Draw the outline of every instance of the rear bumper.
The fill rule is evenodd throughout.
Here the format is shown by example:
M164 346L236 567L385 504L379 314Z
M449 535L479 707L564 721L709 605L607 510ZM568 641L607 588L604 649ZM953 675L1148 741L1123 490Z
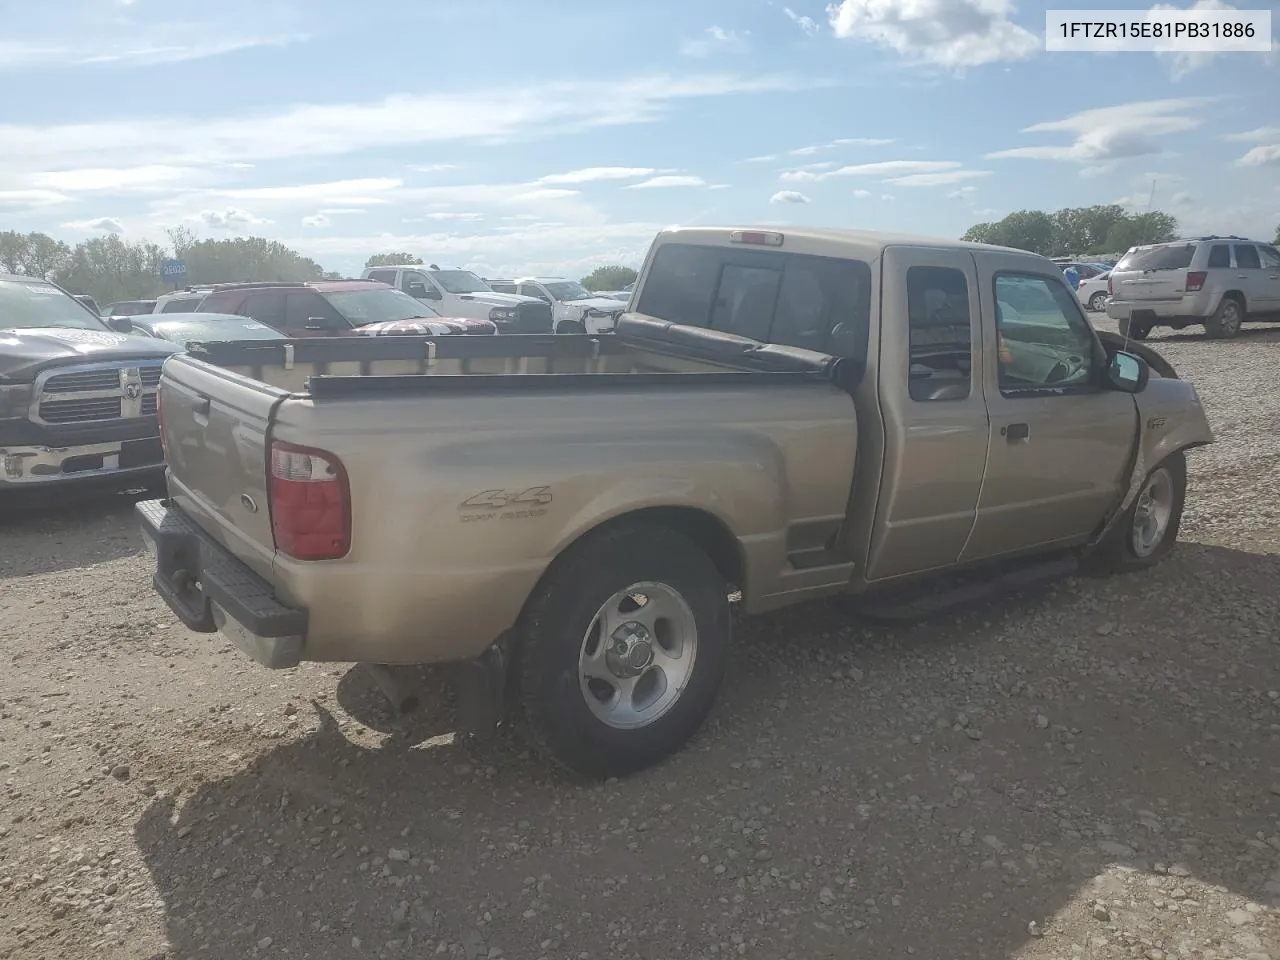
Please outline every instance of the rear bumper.
M1145 322L1165 323L1178 322L1183 324L1203 322L1206 318L1212 316L1217 306L1210 295L1195 294L1167 300L1140 300L1122 301L1112 298L1107 305L1107 315L1115 320L1140 318Z
M207 633L219 632L254 660L274 670L296 666L303 658L308 619L307 611L283 605L276 599L273 587L200 529L170 500L154 500L137 503L136 510L143 538L157 563L152 585L182 622L193 631Z
M96 480L124 479L162 474L164 469L163 454L159 439L127 440L62 446L29 445L0 445L0 490L42 487Z

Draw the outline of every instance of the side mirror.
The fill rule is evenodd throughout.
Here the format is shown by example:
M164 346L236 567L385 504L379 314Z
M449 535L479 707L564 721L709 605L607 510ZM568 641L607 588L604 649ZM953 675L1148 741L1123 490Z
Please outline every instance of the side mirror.
M426 288L424 294L426 299L434 301L440 301L443 299L443 295L437 290L433 288Z
M328 318L322 317L316 317L308 317L303 329L311 331L323 331L333 329L337 326L333 321Z
M113 331L124 334L128 334L134 332L134 326L132 320L127 316L111 316L104 319L108 327Z
M1113 389L1133 394L1141 392L1147 385L1150 375L1150 369L1144 360L1137 356L1123 351L1118 351L1110 356L1105 372L1106 383Z
M404 289L407 294L419 299L423 299L428 296L428 292L424 283L417 281L411 281L406 283Z

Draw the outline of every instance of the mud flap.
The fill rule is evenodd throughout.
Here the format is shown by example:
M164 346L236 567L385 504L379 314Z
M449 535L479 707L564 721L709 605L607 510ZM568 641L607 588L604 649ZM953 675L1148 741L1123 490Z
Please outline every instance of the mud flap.
M484 651L480 657L453 665L450 679L454 687L457 720L460 733L479 741L486 741L492 738L505 717L510 656L510 638L505 636Z

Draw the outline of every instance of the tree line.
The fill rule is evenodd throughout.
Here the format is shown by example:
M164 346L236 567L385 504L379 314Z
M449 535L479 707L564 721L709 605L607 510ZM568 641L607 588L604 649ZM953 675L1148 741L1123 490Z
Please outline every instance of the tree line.
M30 275L52 280L75 294L90 294L101 306L119 300L153 298L168 288L160 276L161 261L174 257L184 260L188 269L185 284L206 284L231 281L297 281L319 279L329 276L319 264L279 242L257 237L242 237L222 240L200 239L189 228L181 227L167 230L167 245L146 240L128 241L115 234L88 239L72 246L39 232L0 231L0 272Z
M1038 210L1022 210L1011 213L998 221L975 224L964 233L963 240L1018 248L1048 256L1095 255L1123 252L1136 245L1165 242L1176 238L1178 223L1172 215L1156 210L1140 214L1129 214L1121 205L1111 204L1077 208L1064 208L1052 213Z

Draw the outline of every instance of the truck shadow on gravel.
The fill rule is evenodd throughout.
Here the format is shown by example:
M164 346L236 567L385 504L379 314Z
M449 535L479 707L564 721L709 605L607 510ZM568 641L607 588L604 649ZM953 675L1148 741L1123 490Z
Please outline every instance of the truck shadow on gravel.
M0 537L7 548L0 552L0 579L77 569L141 552L144 547L130 518L136 501L160 495L149 491L111 492L78 490L34 495L26 491L0 499ZM24 548L23 540L32 542L34 547Z
M1022 953L1066 957L1085 930L1143 956L1141 924L1167 912L1149 899L1184 884L1208 911L1230 894L1264 903L1280 900L1280 761L1279 557L1184 543L1158 571L1107 580L1070 579L1037 596L1006 598L923 623L885 628L853 625L840 604L815 605L751 621L740 628L733 672L712 721L688 749L661 767L625 781L583 786L549 772L508 735L483 753L448 743L448 711L430 704L411 718L378 717L365 681L350 680L342 701L368 706L370 721L390 734L379 747L353 743L353 722L316 703L311 733L258 754L239 773L154 802L136 825L136 840L164 900L171 958L276 955L327 957L694 957L897 958L1000 960ZM1275 916L1251 913L1221 934L1219 957L1280 948ZM1118 862L1142 895L1104 921L1092 915L1093 881Z

